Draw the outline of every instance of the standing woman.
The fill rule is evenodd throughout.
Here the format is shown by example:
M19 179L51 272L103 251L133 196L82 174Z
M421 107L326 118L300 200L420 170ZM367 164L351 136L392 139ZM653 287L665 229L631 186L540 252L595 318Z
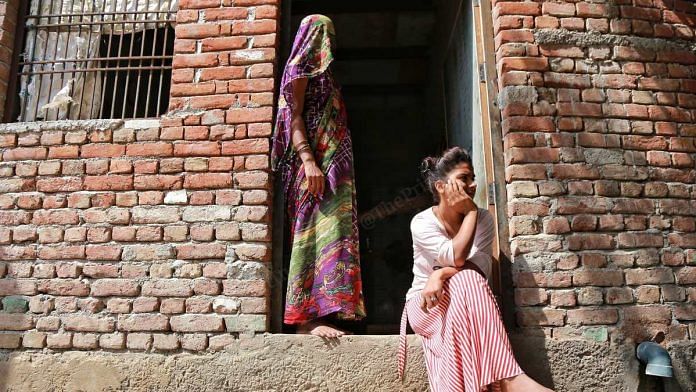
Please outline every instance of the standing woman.
M281 174L286 203L287 221L290 227L290 242L292 246L284 318L286 324L297 325L299 333L309 333L324 337L338 337L345 333L329 323L329 319L358 320L365 316L359 258L359 244L351 135L347 125L347 116L339 85L333 78L330 67L335 47L335 34L332 21L324 15L309 15L303 19L297 33L281 82L277 115L271 154L271 168Z
M403 379L406 357L406 325L409 320L415 333L421 336L430 386L433 392L456 391L477 392L500 388L504 391L550 391L527 376L516 362L492 292L487 282L491 270L494 221L492 216L486 209L478 208L473 201L476 190L472 161L467 151L459 147L453 147L437 158L428 157L423 161L422 172L437 204L416 214L410 224L414 248L413 283L406 296L406 303L402 317L400 342L398 355L399 377Z

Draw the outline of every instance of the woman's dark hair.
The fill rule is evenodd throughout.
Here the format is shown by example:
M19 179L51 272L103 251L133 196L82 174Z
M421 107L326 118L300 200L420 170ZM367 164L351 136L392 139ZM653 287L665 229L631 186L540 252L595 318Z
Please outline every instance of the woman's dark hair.
M462 163L467 163L473 168L472 158L466 149L457 146L445 150L440 157L428 157L424 158L421 164L421 173L425 182L433 197L435 203L439 203L439 195L435 187L436 180L444 180L449 173L457 166Z

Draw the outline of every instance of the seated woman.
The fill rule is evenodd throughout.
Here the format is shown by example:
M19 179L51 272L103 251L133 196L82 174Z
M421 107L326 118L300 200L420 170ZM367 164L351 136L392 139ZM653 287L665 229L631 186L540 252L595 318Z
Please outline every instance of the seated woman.
M496 302L487 281L491 271L494 219L486 209L478 208L472 200L476 191L472 161L467 151L459 147L448 149L440 158L427 157L423 162L422 172L433 195L436 204L416 214L410 224L414 250L413 283L406 296L406 303L402 317L399 353L399 377L403 379L406 357L406 322L410 321L412 328L422 339L430 387L431 391L487 391L489 386L506 391L552 391L537 383L526 375L515 360Z

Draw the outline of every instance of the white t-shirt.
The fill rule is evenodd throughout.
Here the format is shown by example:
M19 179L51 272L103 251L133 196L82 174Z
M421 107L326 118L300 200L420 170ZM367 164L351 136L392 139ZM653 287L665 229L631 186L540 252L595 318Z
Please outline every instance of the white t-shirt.
M414 277L412 285L406 295L407 301L424 288L430 275L434 271L433 266L454 266L453 241L448 235L446 230L433 211L433 206L414 215L410 224L412 236L414 255L413 273ZM489 211L478 207L477 223L474 240L467 260L474 263L489 278L491 273L492 253L492 247L494 236L494 220Z

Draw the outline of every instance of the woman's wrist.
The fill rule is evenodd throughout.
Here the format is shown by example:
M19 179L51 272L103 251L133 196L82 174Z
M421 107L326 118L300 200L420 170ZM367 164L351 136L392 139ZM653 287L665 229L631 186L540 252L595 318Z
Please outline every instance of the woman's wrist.
M432 275L437 279L443 281L445 280L445 276L443 272L445 270L442 268L435 270Z
M308 151L304 151L300 153L300 157L303 163L308 165L309 164L315 163L315 161L314 157L312 153Z

